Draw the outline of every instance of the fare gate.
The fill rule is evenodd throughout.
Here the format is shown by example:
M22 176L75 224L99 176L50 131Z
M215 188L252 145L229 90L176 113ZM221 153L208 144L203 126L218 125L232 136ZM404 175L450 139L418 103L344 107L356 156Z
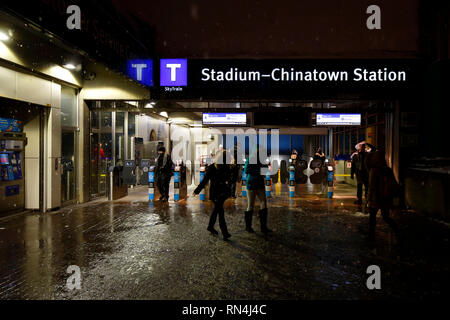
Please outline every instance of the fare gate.
M186 168L182 163L181 161L178 161L174 171L174 201L176 202L187 198L187 193L186 174Z

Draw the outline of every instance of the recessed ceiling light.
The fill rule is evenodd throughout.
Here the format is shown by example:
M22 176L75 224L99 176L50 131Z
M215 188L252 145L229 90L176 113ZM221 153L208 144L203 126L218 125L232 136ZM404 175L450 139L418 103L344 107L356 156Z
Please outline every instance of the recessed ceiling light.
M72 64L68 63L70 64L65 64L63 67L69 70L75 70L76 68L76 66Z
M6 41L10 39L10 38L6 33L0 32L0 41Z

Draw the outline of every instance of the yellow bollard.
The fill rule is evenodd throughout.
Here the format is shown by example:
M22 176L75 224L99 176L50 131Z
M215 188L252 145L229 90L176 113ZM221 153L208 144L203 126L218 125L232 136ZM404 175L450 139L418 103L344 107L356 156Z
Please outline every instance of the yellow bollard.
M276 191L276 196L281 196L281 186L282 188L281 179L281 170L278 170L278 181L275 187Z

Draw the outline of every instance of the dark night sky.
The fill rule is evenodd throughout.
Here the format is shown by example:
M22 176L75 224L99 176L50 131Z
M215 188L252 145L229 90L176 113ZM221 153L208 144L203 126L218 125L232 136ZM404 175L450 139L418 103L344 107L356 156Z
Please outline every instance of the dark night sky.
M365 57L369 58L384 57L414 57L418 48L418 0L378 1L359 0L311 1L239 1L235 0L225 1L199 1L153 0L149 1L129 0L112 0L121 11L135 14L156 28L156 49L158 53L167 57L349 57ZM370 31L366 28L366 8L373 3L379 5L382 10L382 30Z

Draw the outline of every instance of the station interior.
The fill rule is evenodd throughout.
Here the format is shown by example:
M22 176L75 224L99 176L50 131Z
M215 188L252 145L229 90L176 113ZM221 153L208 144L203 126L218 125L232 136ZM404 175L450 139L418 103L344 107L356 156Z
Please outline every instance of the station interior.
M290 183L289 170L292 163L292 154L295 149L302 164L295 174L295 198L328 199L327 174L329 166L333 171L333 197L338 198L356 198L356 180L351 179L351 157L356 151L355 146L364 141L374 146L385 148L388 162L395 168L395 159L389 144L392 126L389 122L395 109L394 102L385 101L284 102L280 103L266 102L154 102L144 103L139 101L133 102L91 101L90 106L91 149L90 178L90 198L107 197L111 200L149 202L148 169L155 165L158 145L164 145L171 156L176 168L180 170L181 196L174 197L174 176L170 184L170 201L179 201L192 198L192 192L200 182L202 169L213 163L216 152L222 149L232 152L236 143L246 141L241 153L247 158L254 140L266 149L271 169L270 178L266 176L266 189L269 198L290 199L289 187ZM361 115L361 125L347 126L317 125L316 114L340 113ZM128 160L134 160L132 171L124 170L129 188L113 194L110 187L108 169L113 165L123 166ZM228 126L203 123L203 113L240 113L246 115L246 124ZM326 156L324 168L319 174L315 173L312 162L319 147ZM242 178L240 174L236 194L238 199L243 197ZM272 149L273 140L270 134L275 129L278 151ZM258 135L266 130L269 134L267 141L260 141ZM149 168L142 168L141 160L148 161ZM236 160L242 167L246 159Z

